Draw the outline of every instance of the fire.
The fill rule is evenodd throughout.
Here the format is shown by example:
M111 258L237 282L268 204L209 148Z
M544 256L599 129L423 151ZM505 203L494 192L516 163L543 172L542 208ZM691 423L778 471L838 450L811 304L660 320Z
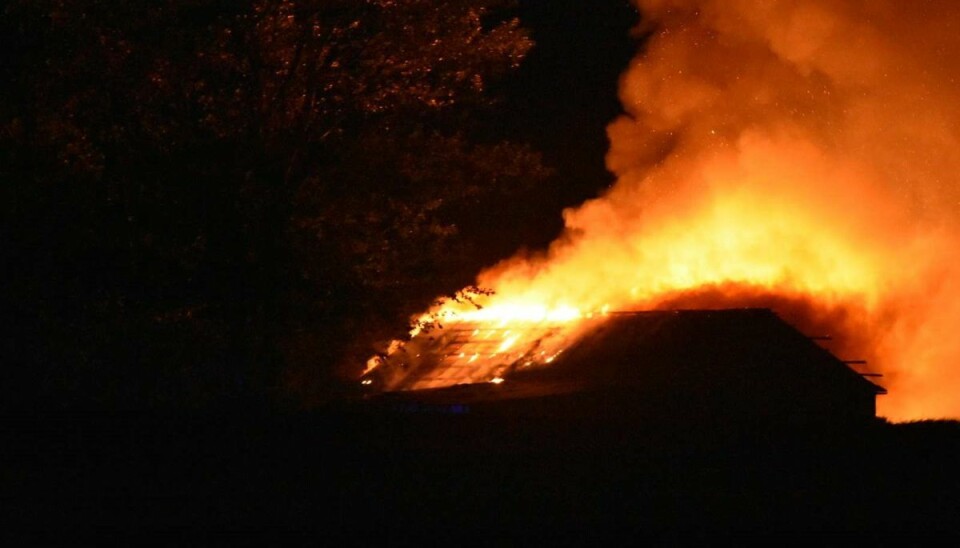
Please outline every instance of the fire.
M468 303L449 301L421 316L419 325L434 319L481 332L498 329L493 353L468 348L478 375L449 380L495 381L507 367L549 363L590 323L611 311L674 307L769 306L810 335L833 335L827 347L843 359L866 359L869 372L881 372L890 394L879 399L880 414L895 420L960 416L960 344L954 335L960 328L960 256L960 80L951 76L960 64L960 36L949 30L960 16L949 2L923 4L820 0L802 3L753 0L638 0L650 37L620 82L625 114L608 126L611 148L606 161L617 182L602 196L564 212L566 231L542 256L517 256L480 273L476 285L493 291ZM427 386L444 386L444 379L432 379Z

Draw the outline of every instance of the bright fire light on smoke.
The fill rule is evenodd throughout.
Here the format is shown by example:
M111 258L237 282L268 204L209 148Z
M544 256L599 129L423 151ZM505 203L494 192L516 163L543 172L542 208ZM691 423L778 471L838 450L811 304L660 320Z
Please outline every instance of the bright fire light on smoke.
M896 420L960 416L960 344L956 337L960 321L960 154L960 32L960 13L952 2L706 0L639 0L649 38L620 81L625 114L610 124L607 164L617 181L604 195L564 212L566 231L543 255L512 258L481 273L476 284L495 293L476 297L476 304L448 302L424 316L472 325L480 332L518 325L551 325L553 346L534 351L520 329L500 352L516 355L484 358L486 381L499 377L496 368L512 360L550 362L582 326L608 310L768 306L809 335L833 335L830 350L843 359L865 359L890 393L878 400L880 414ZM544 331L528 330L529 337L543 337Z

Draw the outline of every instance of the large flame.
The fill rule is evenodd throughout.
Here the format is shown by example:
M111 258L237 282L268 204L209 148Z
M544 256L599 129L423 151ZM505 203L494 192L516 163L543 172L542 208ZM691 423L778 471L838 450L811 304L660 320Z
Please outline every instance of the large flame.
M618 180L603 196L564 213L566 233L543 255L515 257L479 274L477 284L496 293L479 297L483 309L452 301L431 312L432 317L450 315L471 322L562 322L572 327L604 309L768 305L812 335L833 335L832 350L842 358L868 359L867 369L884 373L889 394L879 400L879 413L894 420L960 416L960 338L960 291L954 282L960 274L960 153L960 13L953 2L710 0L637 0L650 38L620 81L625 114L610 125L607 164Z

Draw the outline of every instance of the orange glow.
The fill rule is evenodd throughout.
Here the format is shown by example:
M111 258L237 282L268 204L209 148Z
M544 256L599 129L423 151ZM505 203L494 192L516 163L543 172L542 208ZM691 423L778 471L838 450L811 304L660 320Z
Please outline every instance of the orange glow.
M948 2L922 4L819 0L801 3L760 0L638 0L652 37L621 79L621 96L626 113L607 128L611 143L606 163L617 181L603 196L564 212L566 233L539 257L517 256L480 273L476 284L495 293L475 298L481 307L449 301L421 317L476 325L478 330L518 327L490 358L482 358L484 381L500 378L496 368L520 359L522 365L551 362L586 325L612 310L687 307L768 306L809 335L832 335L824 345L842 359L867 359L866 370L885 374L878 382L890 391L878 400L879 413L894 420L960 417L960 340L960 255L960 80L951 76L960 66L960 38L946 22L960 24L960 13ZM531 326L551 326L550 345Z

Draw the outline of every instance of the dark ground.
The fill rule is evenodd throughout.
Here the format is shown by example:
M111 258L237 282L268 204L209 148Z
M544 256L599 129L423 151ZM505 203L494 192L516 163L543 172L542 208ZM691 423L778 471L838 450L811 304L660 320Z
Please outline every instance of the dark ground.
M605 422L502 418L416 409L373 413L345 407L306 415L269 415L238 411L221 415L168 417L3 419L2 426L5 532L107 536L116 534L302 531L320 538L380 539L384 535L442 535L570 540L621 533L672 539L716 539L717 535L840 534L880 539L929 537L960 532L960 423L943 421L893 425L880 422L859 427L786 432L672 426L660 428Z

